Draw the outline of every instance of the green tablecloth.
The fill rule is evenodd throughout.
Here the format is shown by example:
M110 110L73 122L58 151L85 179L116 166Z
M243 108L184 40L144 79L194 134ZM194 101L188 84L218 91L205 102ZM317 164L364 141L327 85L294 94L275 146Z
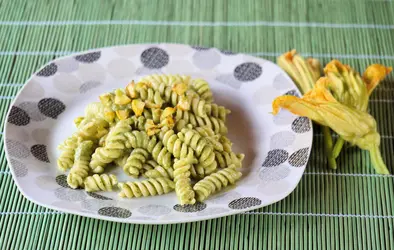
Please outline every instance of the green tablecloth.
M273 60L279 54L292 48L296 48L305 55L312 55L327 63L332 58L337 58L361 71L369 64L376 62L394 66L394 4L387 1L369 1L275 0L257 1L219 0L185 1L181 0L129 1L92 0L76 1L17 1L5 0L0 2L0 109L3 125L6 113L12 100L29 76L49 60L65 54L93 48L123 44L158 42L181 43L213 47L261 56ZM1 150L0 185L0 249L394 249L394 176L377 176L371 168L368 153L355 148L347 148L339 158L337 171L328 170L323 153L323 138L317 129L314 136L314 148L305 174L296 190L285 199L273 205L245 214L188 224L150 226L115 223L60 213L34 204L26 200L17 189L10 174L3 149ZM394 173L394 97L394 74L390 75L371 98L370 111L376 118L382 137L382 153L390 171Z

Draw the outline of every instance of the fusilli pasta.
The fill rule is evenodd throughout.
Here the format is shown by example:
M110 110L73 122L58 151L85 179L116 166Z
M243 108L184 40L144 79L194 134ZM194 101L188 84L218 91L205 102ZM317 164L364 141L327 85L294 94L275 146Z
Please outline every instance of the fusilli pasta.
M111 174L110 175L104 174L99 175L97 174L92 175L94 176L89 176L85 179L84 183L85 189L88 192L103 191L112 191L114 186L118 183L116 176Z
M125 198L136 198L150 196L160 195L168 193L174 190L174 182L167 178L158 178L154 179L149 179L139 182L133 182L119 183L118 186L120 190L119 196Z
M89 163L94 149L94 145L93 141L84 141L80 143L76 150L75 155L75 159L74 164L70 171L70 172L67 177L67 183L68 183L70 187L75 189L79 187L83 187L84 182L83 184L85 178L89 175L90 168L89 167Z

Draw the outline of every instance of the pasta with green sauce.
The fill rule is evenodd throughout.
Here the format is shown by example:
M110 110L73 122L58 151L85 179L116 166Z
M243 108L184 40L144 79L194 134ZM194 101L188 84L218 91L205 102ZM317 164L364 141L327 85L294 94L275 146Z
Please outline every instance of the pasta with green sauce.
M74 123L78 130L59 146L61 153L57 161L59 169L68 171L67 182L71 188L83 188L88 192L119 190L119 196L123 198L136 198L166 194L175 191L181 205L192 204L198 201L202 202L225 187L236 183L242 176L241 171L244 154L233 152L231 140L226 136L228 132L226 124L227 116L231 113L229 109L214 103L214 97L208 82L202 79L193 79L189 76L173 75L149 75L136 82L132 81L123 88L99 95L99 101L88 104L82 116L75 118ZM115 166L122 169L129 180L118 182L116 175L108 173L115 168L107 166ZM145 180L134 180L142 176Z

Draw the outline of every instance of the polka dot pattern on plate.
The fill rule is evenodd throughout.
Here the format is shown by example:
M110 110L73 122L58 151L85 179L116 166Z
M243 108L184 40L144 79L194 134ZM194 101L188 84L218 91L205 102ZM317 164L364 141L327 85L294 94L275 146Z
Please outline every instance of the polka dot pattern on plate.
M244 82L256 80L257 78L261 76L262 72L262 68L259 64L250 62L246 63L243 63L237 66L234 71L234 77L238 80Z
M37 73L37 76L45 77L49 77L56 74L57 70L57 65L54 63L52 63L46 66Z
M88 81L84 83L80 86L79 91L82 94L86 93L92 89L99 87L102 83L98 81Z
M63 174L64 175L58 175L55 179L56 183L62 187L67 188L72 188L68 185L67 180L67 176Z
M45 128L37 128L39 129L34 129L31 133L32 138L34 139L36 143L40 144L44 144L48 142L47 141L49 136L49 130Z
M30 156L30 153L28 147L21 143L17 141L12 141L14 140L7 139L6 142L7 148L10 156L17 158L22 159L26 158Z
M195 45L197 46L191 46L192 48L198 51L203 51L211 49L208 47L201 46Z
M228 205L228 207L232 209L244 209L259 205L263 202L259 199L254 197L244 197L231 201Z
M83 63L91 63L95 62L100 59L101 56L101 52L99 51L95 51L97 52L92 52L76 56L75 59L80 62Z
M81 201L85 199L86 199L86 194L81 190L77 190L69 189L61 187L55 190L55 195L58 199L62 200L75 202L76 201Z
M303 133L307 132L311 130L311 126L310 121L307 117L297 117L293 122L291 126L292 130L297 133Z
M290 156L288 161L290 165L296 167L300 167L304 166L307 162L308 160L308 156L309 148L304 148L299 150L298 150L292 154Z
M292 145L295 140L296 136L294 133L287 131L280 131L282 132L275 133L275 134L271 136L270 143L270 148L272 149L276 149L285 148Z
M180 212L187 213L191 213L201 211L205 209L207 205L204 203L198 202L192 205L190 204L182 205L178 204L173 207L174 210Z
M277 181L285 178L290 175L290 171L289 167L281 165L274 168L264 168L266 167L261 168L260 172L259 173L259 178L264 181Z
M56 99L52 98L43 98L45 99L41 99L38 103L38 107L41 113L48 117L55 119L62 113L63 113L66 107L62 102Z
M48 157L46 145L38 144L31 146L31 152L34 157L39 160L45 162L49 163L50 162Z
M267 156L265 160L262 165L264 167L273 167L278 166L286 161L289 155L287 151L282 149L275 149L269 151Z
M278 90L283 90L287 89L292 88L294 87L293 83L282 74L278 74L274 79L273 83L273 87Z
M38 103L34 102L24 102L20 104L19 103L19 107L23 109L23 110L27 112L31 120L36 121L42 121L46 119L46 116L42 114L38 108Z
M8 117L8 122L17 126L25 126L29 124L30 122L30 118L27 112L19 107L13 106L12 107Z
M153 69L159 69L165 66L169 63L169 56L167 52L162 49L156 47L152 47L142 52L140 59L142 63L146 68Z
M211 49L209 50L198 51L193 55L192 60L194 65L200 69L205 70L211 70L220 63L221 59L221 57L217 50Z
M138 211L142 214L150 216L159 216L171 213L171 209L165 206L161 205L147 205L139 208Z
M14 172L17 177L24 177L28 174L28 170L26 166L21 162L14 159L10 159L11 165Z
M112 199L96 193L92 192L86 192L87 195L96 199L103 200L112 200Z
M80 87L82 84L81 80L75 76L71 74L65 73L60 73L53 77L53 84L55 88L59 91L63 93L70 94L74 94L78 92Z
M103 207L105 208L101 208L98 210L98 214L105 216L111 217L122 218L129 218L132 214L130 211L124 208L114 207Z

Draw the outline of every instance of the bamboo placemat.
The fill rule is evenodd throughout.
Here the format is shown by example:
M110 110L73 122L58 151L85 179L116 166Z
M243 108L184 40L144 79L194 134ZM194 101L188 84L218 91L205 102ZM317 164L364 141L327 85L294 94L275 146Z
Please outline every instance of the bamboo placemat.
M45 63L57 57L86 49L123 44L161 42L182 43L217 48L261 56L274 61L276 56L294 47L304 55L317 57L325 63L334 57L362 71L373 62L394 66L394 4L387 1L352 1L274 0L260 1L216 0L187 1L181 0L129 1L90 0L78 1L7 1L0 1L0 112L3 126L10 103L29 76ZM296 190L285 199L275 204L249 213L201 222L162 226L123 224L97 220L57 212L34 204L26 200L17 189L9 172L2 141L0 145L0 249L353 249L394 249L394 176L381 176L375 174L370 164L368 153L355 148L346 148L338 160L339 169L335 171L328 170L323 153L323 140L321 132L316 128L312 153L305 175ZM391 74L371 97L370 112L377 120L382 139L381 146L383 156L391 173L394 172L394 74Z

